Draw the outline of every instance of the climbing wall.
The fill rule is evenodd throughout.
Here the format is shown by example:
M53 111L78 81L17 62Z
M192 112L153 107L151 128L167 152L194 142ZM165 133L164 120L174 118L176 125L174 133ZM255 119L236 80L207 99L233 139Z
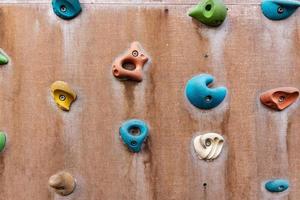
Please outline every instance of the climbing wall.
M10 58L10 64L0 67L0 129L6 132L8 141L5 150L0 156L0 200L49 200L53 199L86 200L244 200L300 200L300 133L300 111L297 102L287 109L280 112L269 109L261 104L259 96L263 91L282 86L300 87L300 11L283 21L271 21L262 14L259 0L225 0L229 15L220 27L214 28L203 25L187 16L187 11L198 2L191 0L140 1L104 0L82 0L82 14L70 21L62 20L53 13L50 0L0 0L0 46ZM190 105L185 96L184 91L187 80L200 73L208 73L216 78L214 86L227 86L228 96L217 108L210 110L200 110ZM130 46L132 41L139 41L150 59L145 68L145 76L143 82L120 81L112 75L112 64L116 57ZM121 123L132 118L143 119L149 126L149 137L140 153L131 153L118 136ZM221 134L225 141L222 152L216 160L209 162L198 159L193 149L192 140L197 134L215 132ZM64 112L57 107L51 95L50 86L56 80L66 81L76 92L77 98L69 112ZM48 180L51 175L64 170L70 172L76 179L76 187L73 193L65 197L57 195L48 185ZM265 190L264 183L274 178L281 178L290 180L290 189L276 195Z

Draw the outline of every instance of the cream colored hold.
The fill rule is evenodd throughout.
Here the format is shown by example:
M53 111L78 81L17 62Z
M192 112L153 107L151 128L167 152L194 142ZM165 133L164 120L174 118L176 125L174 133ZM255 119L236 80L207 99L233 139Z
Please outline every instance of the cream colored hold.
M224 138L220 135L216 133L207 133L205 134L196 136L194 139L193 143L195 151L196 152L199 159L208 160L213 160L217 158L221 152L223 147L224 142Z
M69 173L67 172L61 172L54 175L49 178L49 186L54 189L57 194L64 196L66 196L70 194L74 191L76 184L74 177Z

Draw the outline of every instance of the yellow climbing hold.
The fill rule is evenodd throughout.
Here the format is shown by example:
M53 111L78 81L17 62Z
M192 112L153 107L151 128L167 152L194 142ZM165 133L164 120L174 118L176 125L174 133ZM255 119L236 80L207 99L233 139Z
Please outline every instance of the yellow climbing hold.
M59 107L61 109L65 111L69 111L70 109L71 104L75 101L77 96L75 92L66 82L60 81L55 81L51 86L51 92L54 99L54 100Z

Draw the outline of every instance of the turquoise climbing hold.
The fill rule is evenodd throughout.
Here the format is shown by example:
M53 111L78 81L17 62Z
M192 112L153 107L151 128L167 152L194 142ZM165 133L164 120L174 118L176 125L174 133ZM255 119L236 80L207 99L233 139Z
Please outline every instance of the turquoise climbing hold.
M8 64L9 60L4 54L0 53L0 65L3 65Z
M185 92L186 96L191 104L201 109L211 109L217 106L223 101L227 94L227 87L223 87L211 88L207 86L214 82L214 77L208 74L201 74L194 77L188 81L186 85Z
M294 0L263 0L261 4L261 8L264 15L268 18L272 20L282 20L287 18L293 14L297 9L300 5L300 1Z
M120 128L119 132L121 137L123 141L128 147L128 148L134 152L139 152L141 149L143 143L147 138L149 133L147 124L144 121L136 119L132 119L123 123Z
M289 188L289 184L288 180L282 179L274 179L276 180L271 180L266 183L265 186L266 190L268 190L270 192L282 192L288 189Z
M79 0L52 0L52 4L53 10L57 16L61 17L63 19L68 19L66 20L72 19L78 15L81 11L82 10L81 7Z

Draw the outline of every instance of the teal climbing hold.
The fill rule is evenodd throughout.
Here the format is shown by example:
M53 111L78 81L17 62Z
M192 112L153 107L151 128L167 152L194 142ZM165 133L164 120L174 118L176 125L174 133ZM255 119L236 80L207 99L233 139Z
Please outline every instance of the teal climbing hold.
M288 180L282 179L274 179L269 181L265 184L265 188L270 192L282 192L288 189L289 188L289 184Z
M263 0L261 4L261 8L264 15L268 18L272 20L282 20L287 18L293 14L297 9L300 5L300 1L294 0Z
M203 23L209 26L218 26L222 24L225 19L227 15L227 9L226 7L221 0L202 0L200 3L189 11L188 15Z
M188 81L186 85L185 92L187 98L191 104L201 109L211 109L217 106L223 101L227 94L227 88L225 87L209 88L211 87L207 86L214 82L214 77L208 74L201 74L194 77Z
M8 64L9 60L7 57L8 56L3 55L5 54L0 53L0 65L3 65Z
M122 139L124 143L125 144L129 147L128 148L134 152L139 152L141 149L143 143L147 138L149 134L149 130L147 125L144 121L136 119L132 119L123 123L120 128L119 132Z
M54 13L61 18L67 20L75 18L76 16L80 14L81 10L82 10L81 7L79 0L52 0L52 5Z

